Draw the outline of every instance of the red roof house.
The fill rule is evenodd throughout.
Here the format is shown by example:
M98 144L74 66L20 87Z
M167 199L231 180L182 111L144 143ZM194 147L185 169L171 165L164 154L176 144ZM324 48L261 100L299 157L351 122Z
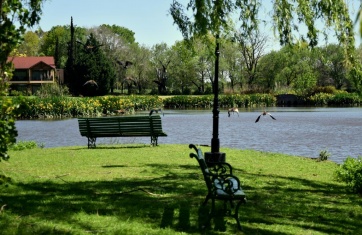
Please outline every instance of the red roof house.
M29 69L41 63L45 64L46 65L55 69L55 66L54 57L47 56L43 56L41 57L9 57L8 60L9 62L10 60L13 64L15 69Z
M29 91L27 92L33 93L43 84L49 83L53 83L56 81L55 78L57 71L55 66L54 57L46 56L41 57L9 57L7 62L12 62L14 69L13 76L10 82L12 90Z

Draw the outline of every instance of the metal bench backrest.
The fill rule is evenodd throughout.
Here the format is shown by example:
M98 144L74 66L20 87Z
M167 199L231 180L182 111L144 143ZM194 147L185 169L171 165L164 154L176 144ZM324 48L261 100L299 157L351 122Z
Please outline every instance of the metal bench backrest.
M196 147L189 145L197 151L197 154L194 153L190 153L190 157L193 158L193 157L196 158L201 169L204 177L204 180L208 189L209 193L211 192L212 188L212 181L210 171L207 165L205 160L201 149L197 149Z

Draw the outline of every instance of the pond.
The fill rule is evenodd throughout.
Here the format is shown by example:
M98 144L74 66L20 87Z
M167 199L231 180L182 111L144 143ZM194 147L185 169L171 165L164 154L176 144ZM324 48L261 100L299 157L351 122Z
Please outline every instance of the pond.
M264 109L240 109L239 117L236 113L228 117L226 110L220 109L219 130L220 147L227 147L241 149L252 149L262 151L283 153L298 156L317 158L322 150L327 150L330 154L330 160L340 163L348 156L355 157L362 156L362 108L318 108L272 107L267 109L277 120L272 119L268 116L263 116L258 123L254 122ZM210 145L212 136L212 110L164 110L164 117L162 115L163 129L169 136L159 138L159 144L186 144L185 148L189 144ZM20 120L16 122L18 133L18 141L34 141L47 147L70 146L87 146L87 138L80 136L77 119L65 119L63 120ZM125 143L150 143L150 138L146 137L125 138L99 138L96 144ZM134 115L148 115L147 112L138 112Z

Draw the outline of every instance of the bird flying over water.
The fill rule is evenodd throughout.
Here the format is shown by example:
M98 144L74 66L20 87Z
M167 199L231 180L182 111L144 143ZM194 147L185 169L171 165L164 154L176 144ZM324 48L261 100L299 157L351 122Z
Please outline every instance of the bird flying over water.
M265 111L261 113L256 120L255 123L259 121L261 116L269 115L272 119L276 120L271 114Z
M149 115L150 116L155 112L156 113L161 112L163 115L164 117L164 113L163 113L161 108L153 108L155 109L151 109Z
M239 113L238 108L234 107L229 109L228 110L228 117L230 117L231 113L237 113L239 117Z

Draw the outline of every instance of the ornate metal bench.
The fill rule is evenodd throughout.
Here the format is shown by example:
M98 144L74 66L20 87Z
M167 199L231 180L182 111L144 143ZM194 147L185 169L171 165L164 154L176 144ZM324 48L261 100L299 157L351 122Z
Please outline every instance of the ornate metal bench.
M240 182L238 178L232 174L232 169L231 165L225 162L206 164L202 151L194 145L190 143L189 148L195 149L196 153L190 153L190 158L195 158L198 162L204 177L205 182L208 190L208 193L203 204L205 207L209 199L211 199L212 203L211 211L208 218L207 225L210 225L211 219L217 215L215 208L215 201L220 200L224 202L224 209L225 215L230 216L236 219L237 224L239 231L241 228L238 213L239 208L242 203L246 203L246 196L240 186ZM231 207L234 208L234 201L238 202L237 203L233 214ZM228 202L230 202L230 209L228 209Z
M162 127L161 118L159 115L155 115L151 116L131 116L111 117L89 118L78 118L79 129L81 136L84 136L88 138L88 148L96 148L96 139L100 137L151 137L151 143L154 147L158 145L158 136L167 136L167 134L162 131Z

